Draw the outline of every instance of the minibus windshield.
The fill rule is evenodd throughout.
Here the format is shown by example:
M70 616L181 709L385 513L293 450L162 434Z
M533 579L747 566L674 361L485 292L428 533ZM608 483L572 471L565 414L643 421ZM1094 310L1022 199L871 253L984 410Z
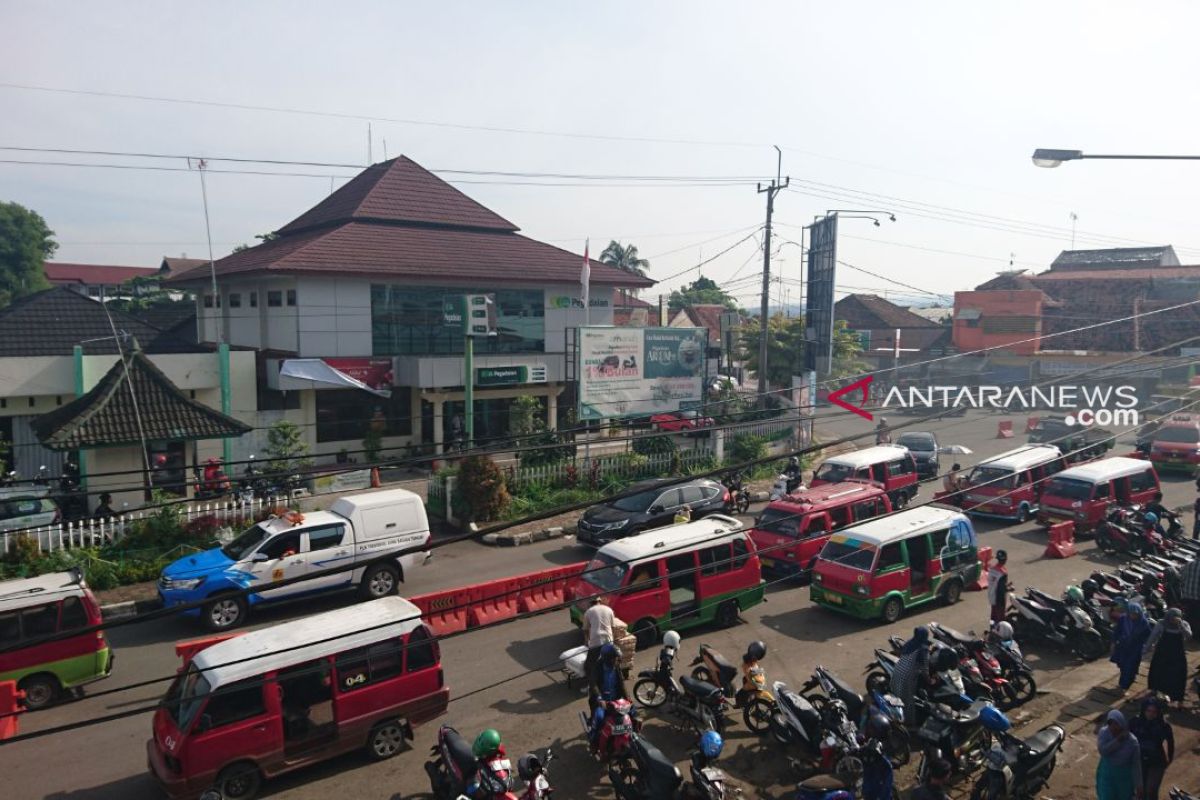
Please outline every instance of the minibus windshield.
M872 545L852 540L842 539L838 540L830 539L819 554L821 560L864 571L869 571L874 563L876 552L876 548Z
M1083 480L1070 478L1056 477L1049 481L1046 492L1049 495L1072 500L1085 500L1090 499L1093 489L1093 484Z
M261 525L256 524L245 531L223 547L222 551L226 556L235 561L239 561L256 548L268 535Z
M180 731L185 731L194 719L210 691L210 685L204 676L193 666L189 666L188 670L176 677L169 690L164 702L164 707Z
M1170 426L1160 428L1154 438L1155 443L1200 444L1200 427L1190 426Z
M983 486L1004 489L1010 489L1015 487L1016 474L1011 469L983 466L978 466L970 474L968 481L971 486Z
M813 478L831 483L836 483L844 481L853 475L854 468L850 466L833 462L825 462L818 470Z
M587 565L582 576L584 581L606 592L613 592L620 588L628 571L628 565L624 562L605 554L597 554Z

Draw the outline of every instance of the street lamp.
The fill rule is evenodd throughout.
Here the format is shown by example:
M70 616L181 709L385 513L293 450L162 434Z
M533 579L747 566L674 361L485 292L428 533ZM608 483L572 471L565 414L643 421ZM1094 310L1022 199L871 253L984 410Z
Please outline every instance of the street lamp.
M853 218L870 219L876 228L882 226L878 217L886 215L891 222L896 222L896 217L893 212L874 210L828 210L825 215L837 215L844 218ZM814 217L814 219L819 219L819 217Z
M1032 158L1034 165L1045 168L1055 168L1059 166L1065 161L1088 159L1125 160L1200 160L1200 155L1155 155L1133 154L1086 154L1079 150L1049 149L1039 148L1034 151Z

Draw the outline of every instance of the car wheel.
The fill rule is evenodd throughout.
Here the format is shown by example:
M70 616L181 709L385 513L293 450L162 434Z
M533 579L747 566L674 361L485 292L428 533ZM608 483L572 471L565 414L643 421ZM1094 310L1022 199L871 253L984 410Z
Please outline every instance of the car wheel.
M40 674L26 677L17 686L25 695L22 705L28 710L37 710L45 708L51 705L58 699L61 689L59 682L51 675Z
M638 649L647 649L654 646L658 640L659 632L654 620L647 618L639 621L630 629L635 637Z
M719 627L726 628L731 627L737 623L740 611L739 605L736 600L727 600L718 607L715 618L715 622Z
M903 612L903 604L900 598L892 596L884 604L881 611L881 619L888 624L896 622L901 616Z
M1030 517L1030 509L1028 505L1023 503L1019 508L1018 512L1017 521L1019 524L1023 524L1029 521Z
M204 605L201 612L202 621L205 628L213 632L223 632L237 627L244 623L247 610L247 604L245 598L239 595L220 595Z
M895 505L895 509L898 510L904 509L908 503L908 497L907 493L902 491L896 495Z
M958 602L961 597L962 590L962 586L961 582L955 579L950 581L945 588L943 592L943 603L948 606L953 605Z
M405 728L399 720L392 720L376 726L370 734L367 744L367 753L373 760L380 761L388 759L394 756L404 749L406 738Z
M221 797L225 800L253 800L258 794L261 788L262 778L260 771L252 764L244 762L227 767L219 773L214 787L220 792Z
M394 566L383 564L378 564L369 568L363 578L360 586L360 590L364 598L369 600L376 599L394 594L398 591L399 575L397 570Z

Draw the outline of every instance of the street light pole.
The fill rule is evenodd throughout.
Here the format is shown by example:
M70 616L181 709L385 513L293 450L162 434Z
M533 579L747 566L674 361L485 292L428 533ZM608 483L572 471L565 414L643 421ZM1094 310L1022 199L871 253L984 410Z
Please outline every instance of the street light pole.
M1089 159L1112 160L1200 160L1200 155L1166 155L1144 154L1088 154L1078 150L1053 149L1039 148L1034 151L1032 158L1033 162L1036 166L1047 168L1056 168L1066 161Z
M775 196L790 184L790 176L781 182L781 169L782 151L775 145L777 153L777 177L766 186L758 184L756 188L758 193L767 195L766 220L764 230L763 253L764 261L760 310L760 334L758 368L758 392L763 399L770 389L767 374L768 360L769 310L771 244L772 219Z

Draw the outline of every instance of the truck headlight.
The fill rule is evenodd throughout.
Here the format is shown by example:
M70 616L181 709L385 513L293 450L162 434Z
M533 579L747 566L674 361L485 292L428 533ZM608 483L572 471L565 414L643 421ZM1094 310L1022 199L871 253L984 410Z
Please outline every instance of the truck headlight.
M192 590L197 588L205 582L206 577L198 577L200 578L180 579L162 578L162 584L164 589L181 590Z

